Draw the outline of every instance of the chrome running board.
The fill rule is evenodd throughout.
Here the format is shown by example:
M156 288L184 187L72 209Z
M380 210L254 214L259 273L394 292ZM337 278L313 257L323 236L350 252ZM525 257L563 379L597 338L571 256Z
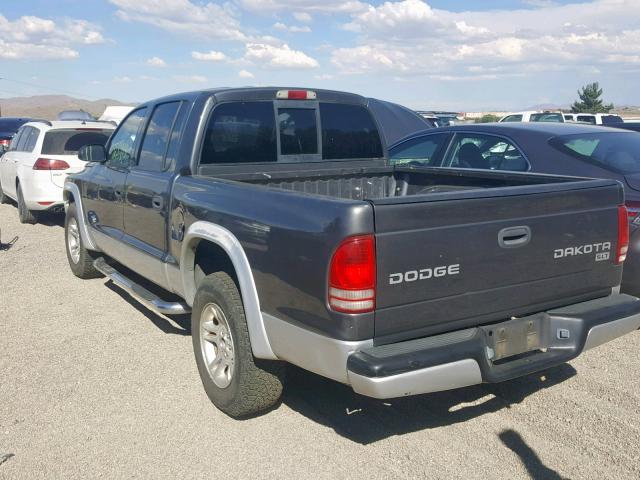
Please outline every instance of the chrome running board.
M145 306L150 309L162 314L173 315L177 315L190 313L190 308L185 302L168 302L163 300L142 286L118 271L106 262L104 258L101 257L96 259L93 263L94 268Z

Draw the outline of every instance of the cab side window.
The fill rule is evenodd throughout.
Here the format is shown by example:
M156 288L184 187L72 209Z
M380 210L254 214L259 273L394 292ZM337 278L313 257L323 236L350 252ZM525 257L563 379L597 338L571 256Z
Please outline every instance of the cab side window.
M137 167L143 170L159 172L165 170L165 158L173 125L180 106L180 102L172 102L159 105L155 108L148 124L145 135L143 139Z
M107 165L116 168L127 168L133 163L135 156L136 141L145 118L147 108L145 107L135 111L128 116L120 126L120 127L114 134L111 140L107 154Z
M466 168L492 170L525 171L529 170L529 164L520 151L513 143L506 139L498 136L478 134L456 134L443 165L454 168Z

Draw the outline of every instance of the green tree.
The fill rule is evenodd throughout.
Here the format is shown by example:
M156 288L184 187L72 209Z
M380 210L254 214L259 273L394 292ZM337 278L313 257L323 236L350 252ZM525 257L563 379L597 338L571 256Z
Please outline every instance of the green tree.
M603 91L598 82L593 82L582 87L581 91L578 91L578 95L580 100L573 103L571 110L574 113L608 113L614 108L614 104L604 104L601 98Z
M500 118L500 117L497 116L492 114L486 114L481 117L482 118L477 118L475 119L475 123L487 123L498 122Z

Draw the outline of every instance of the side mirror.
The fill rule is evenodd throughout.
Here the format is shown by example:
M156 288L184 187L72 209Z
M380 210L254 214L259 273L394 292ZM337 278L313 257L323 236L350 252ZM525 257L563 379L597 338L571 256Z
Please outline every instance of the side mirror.
M83 161L92 162L104 163L106 160L106 151L104 145L85 145L79 149L78 154L78 158Z

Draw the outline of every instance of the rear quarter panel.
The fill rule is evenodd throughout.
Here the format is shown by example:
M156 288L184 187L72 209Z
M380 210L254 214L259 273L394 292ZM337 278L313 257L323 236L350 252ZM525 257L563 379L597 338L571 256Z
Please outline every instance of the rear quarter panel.
M250 263L262 311L281 319L333 337L348 340L359 340L373 337L374 321L373 314L345 315L329 311L326 304L328 267L333 252L342 239L349 236L374 232L372 207L368 202L342 200L319 196L302 194L264 187L198 176L186 176L177 178L174 188L174 201L170 222L175 225L184 222L186 231L197 220L207 221L226 228L239 240ZM176 260L180 258L183 243L170 239L170 253Z

